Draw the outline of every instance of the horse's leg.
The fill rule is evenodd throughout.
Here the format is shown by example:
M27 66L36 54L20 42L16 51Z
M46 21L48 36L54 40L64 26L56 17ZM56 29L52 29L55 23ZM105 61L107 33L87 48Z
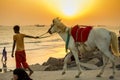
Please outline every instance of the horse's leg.
M72 53L70 52L65 56L63 69L62 74L63 76L66 72L67 66L68 59L69 61L72 55Z
M99 47L98 47L101 52L104 53L105 56L109 58L109 59L112 63L113 67L113 75L112 75L108 78L113 79L114 78L115 72L115 60L113 55L112 54L111 48L110 50L108 46L107 48L106 45L99 45ZM105 44L105 43L104 42L104 44ZM100 48L100 46L101 46L101 47Z
M76 64L78 69L78 74L74 77L78 78L79 78L79 77L82 72L82 70L80 66L80 62L78 56L78 51L76 50L72 50L72 53L75 59Z
M112 75L108 78L113 79L115 75L115 57L116 56L110 55L113 56L113 60L111 59L110 59L112 63L113 73L113 75ZM110 48L110 52L113 54L111 47Z
M115 62L111 61L112 63L113 73L114 74L109 77L110 79L114 79L115 73Z
M115 60L114 56L113 56L111 51L106 52L109 53L105 55L110 59L110 61L112 62L113 70L113 74L108 78L113 79L114 78L115 72Z
M101 75L102 75L107 64L109 60L109 58L104 55L103 56L103 66L100 72L96 77L101 77Z

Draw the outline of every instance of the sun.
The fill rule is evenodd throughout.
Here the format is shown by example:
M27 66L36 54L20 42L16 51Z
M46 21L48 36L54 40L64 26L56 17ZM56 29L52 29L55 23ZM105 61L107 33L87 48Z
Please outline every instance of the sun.
M65 6L62 10L64 14L64 15L69 16L71 16L75 15L77 11L76 10L74 7Z
M84 14L88 12L92 6L94 3L95 5L96 0L48 0L50 1L46 0L43 0L44 3L49 10L54 14L60 17L69 18L74 18Z
M58 7L60 7L60 11L64 14L63 15L68 16L71 17L69 16L74 16L78 11L77 12L78 7L77 9L78 5L77 7L77 2L76 2L73 0L64 0L64 2L59 3L62 4Z

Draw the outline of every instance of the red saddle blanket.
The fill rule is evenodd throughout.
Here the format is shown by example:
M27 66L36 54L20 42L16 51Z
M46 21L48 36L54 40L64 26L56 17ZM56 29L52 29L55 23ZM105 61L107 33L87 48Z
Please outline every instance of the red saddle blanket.
M73 37L76 43L77 42L83 42L87 41L87 39L92 28L92 26L85 26L85 28L82 27L81 29L79 25L77 25L75 26L71 29L71 34Z

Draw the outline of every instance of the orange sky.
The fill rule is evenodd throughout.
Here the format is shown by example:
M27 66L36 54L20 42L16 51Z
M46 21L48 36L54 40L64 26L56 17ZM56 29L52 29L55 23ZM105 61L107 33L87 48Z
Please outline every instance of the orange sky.
M74 6L71 4L70 3L71 0L0 0L0 25L13 25L17 24L24 25L41 24L43 24L50 25L53 18L58 17L62 18L64 23L70 26L77 24L84 24L97 25L95 24L102 25L120 25L120 0L92 0L91 1L91 3L89 2L87 4L87 1L90 1L90 0L73 0L74 1L76 1L76 4L74 4ZM72 6L74 7L77 5L79 6L75 8L75 9L77 13L76 13L71 16L76 16L74 17L69 18L68 15L67 15L63 13L69 9L67 9L65 8L67 7L65 6L70 5L66 8L72 8ZM64 11L62 14L63 9ZM86 3L84 2L86 1ZM63 7L62 5L63 3ZM62 10L60 10L61 8ZM67 2L64 2L65 1ZM61 3L58 3L59 2ZM78 8L79 7L81 8Z

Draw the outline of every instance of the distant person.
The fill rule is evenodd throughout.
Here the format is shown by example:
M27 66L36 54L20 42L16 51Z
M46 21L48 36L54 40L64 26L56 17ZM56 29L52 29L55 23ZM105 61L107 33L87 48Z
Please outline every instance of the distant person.
M120 29L119 31L118 41L119 43L119 53L120 51Z
M2 58L1 59L3 67L2 65L2 68L4 69L2 69L4 73L7 72L7 54L6 47L4 47L2 53Z
M18 68L14 70L13 73L13 80L32 80L25 71L25 70L21 68Z
M119 29L118 41L119 49L119 53L120 51L120 31ZM120 64L119 64L117 65L116 66L116 67L119 71L120 69Z
M15 25L13 29L16 34L13 36L13 45L12 52L11 56L14 57L14 50L16 45L15 59L16 61L16 68L22 68L30 70L29 71L29 77L33 72L26 61L26 57L24 45L24 38L26 37L31 38L35 38L36 39L40 37L37 37L31 36L24 34L20 33L20 27L17 25Z
M6 48L5 46L2 52L2 56L1 60L4 66L5 67L6 67L7 57L7 53Z

